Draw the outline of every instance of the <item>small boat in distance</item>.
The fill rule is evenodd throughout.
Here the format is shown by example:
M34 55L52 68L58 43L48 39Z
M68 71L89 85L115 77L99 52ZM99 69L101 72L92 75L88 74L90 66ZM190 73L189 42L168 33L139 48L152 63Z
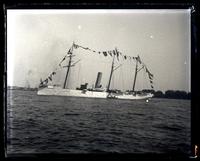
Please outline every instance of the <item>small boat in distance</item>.
M102 72L98 72L96 82L94 87L92 88L88 88L88 83L83 84L75 89L67 89L66 87L69 76L70 68L76 65L80 60L72 64L72 58L74 57L74 53L73 50L78 48L79 47L86 50L91 50L88 48L86 48L73 43L67 54L62 60L61 62L62 62L67 58L69 58L68 62L67 69L63 87L62 87L55 85L48 85L48 80L52 80L52 76L56 74L56 72L52 72L50 76L45 80L43 81L41 80L37 94L40 95L53 95L57 96L78 97L96 98L113 99L123 99L132 100L141 99L145 99L153 97L153 93L141 92L139 93L135 91L135 86L136 82L137 74L141 69L146 69L146 71L149 75L151 86L153 89L152 80L153 76L149 71L144 63L141 62L139 55L136 57L130 57L130 59L132 59L136 60L135 76L134 77L132 90L124 92L122 92L119 90L111 90L110 87L111 82L114 71L118 69L121 65L117 66L119 67L114 67L115 58L121 56L125 59L129 56L123 55L116 49L108 52L112 57L112 63L107 88L102 88L101 83ZM138 69L138 63L142 64L142 68ZM108 53L106 52L102 52L104 55ZM94 50L91 51L95 52Z

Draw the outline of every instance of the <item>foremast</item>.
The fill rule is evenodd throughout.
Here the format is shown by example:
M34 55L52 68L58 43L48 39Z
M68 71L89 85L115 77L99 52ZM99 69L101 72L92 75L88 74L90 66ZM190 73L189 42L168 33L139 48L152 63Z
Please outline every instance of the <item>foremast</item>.
M115 54L114 54L112 62L111 70L109 78L108 87L107 85L107 90L105 91L110 92L110 86L112 78L113 72L118 69L121 65L119 65L119 66L115 68L114 66ZM116 47L115 50L116 55L118 52Z
M74 41L72 45L72 46L68 52L69 58L69 59L68 63L67 68L68 66L65 79L63 87L65 90L66 86L67 80L69 76L69 73L71 66L73 54Z
M138 72L142 70L141 69L145 68L144 67L144 64L139 70L138 67L138 61L141 65L142 63L140 59L139 54L136 58L136 63L135 72L133 84L132 92L135 92L135 88L137 76Z
M107 88L107 92L111 91L110 90L109 87L110 89L110 85L113 73L114 69L114 62L115 56L113 56L113 59L111 69L109 80Z

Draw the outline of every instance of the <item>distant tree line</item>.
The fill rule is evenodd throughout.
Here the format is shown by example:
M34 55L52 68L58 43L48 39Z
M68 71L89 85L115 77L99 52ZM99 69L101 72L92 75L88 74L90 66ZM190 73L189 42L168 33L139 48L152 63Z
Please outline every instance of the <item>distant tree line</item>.
M153 93L155 98L165 98L180 99L191 99L191 92L186 93L188 92L184 91L176 90L168 90L164 92L163 92L159 90L157 91L145 89L146 90L141 90L144 92L149 92Z

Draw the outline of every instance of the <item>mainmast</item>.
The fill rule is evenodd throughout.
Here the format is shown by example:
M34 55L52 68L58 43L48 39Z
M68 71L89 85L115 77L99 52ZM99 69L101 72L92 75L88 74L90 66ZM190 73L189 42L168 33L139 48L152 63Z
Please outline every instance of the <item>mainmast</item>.
M111 69L109 80L108 87L107 88L107 92L109 92L110 85L112 77L112 76L114 69L114 62L115 56L114 54L113 59ZM117 49L115 48L116 53L117 51Z
M136 64L135 73L133 85L132 91L134 92L135 88L136 81L138 70L138 59L136 59ZM138 57L139 59L139 56Z
M73 44L68 53L69 55L69 59L67 67L68 67L67 70L67 71L65 79L63 88L66 88L66 84L69 73L72 61L72 57L73 51L74 41Z

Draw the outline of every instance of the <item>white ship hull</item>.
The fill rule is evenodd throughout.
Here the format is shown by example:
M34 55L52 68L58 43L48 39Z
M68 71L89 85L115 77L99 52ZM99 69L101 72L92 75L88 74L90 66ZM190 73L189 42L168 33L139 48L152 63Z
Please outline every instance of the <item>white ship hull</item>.
M150 94L141 95L135 94L137 95L129 94L124 94L116 96L117 99L123 99L132 100L147 99L153 97L153 94L149 93Z
M63 96L80 97L99 98L107 98L108 93L106 92L89 91L80 90L66 89L55 87L57 88L53 87L55 88L45 88L38 90L37 94L40 95L50 95Z
M59 87L55 87L51 88L45 87L47 88L39 89L37 93L39 95L51 95L60 96L77 97L95 98L105 98L122 99L132 100L141 99L145 99L150 98L154 95L152 94L141 95L125 94L114 94L116 93L109 94L108 92L102 91L94 91L82 90L64 89Z

